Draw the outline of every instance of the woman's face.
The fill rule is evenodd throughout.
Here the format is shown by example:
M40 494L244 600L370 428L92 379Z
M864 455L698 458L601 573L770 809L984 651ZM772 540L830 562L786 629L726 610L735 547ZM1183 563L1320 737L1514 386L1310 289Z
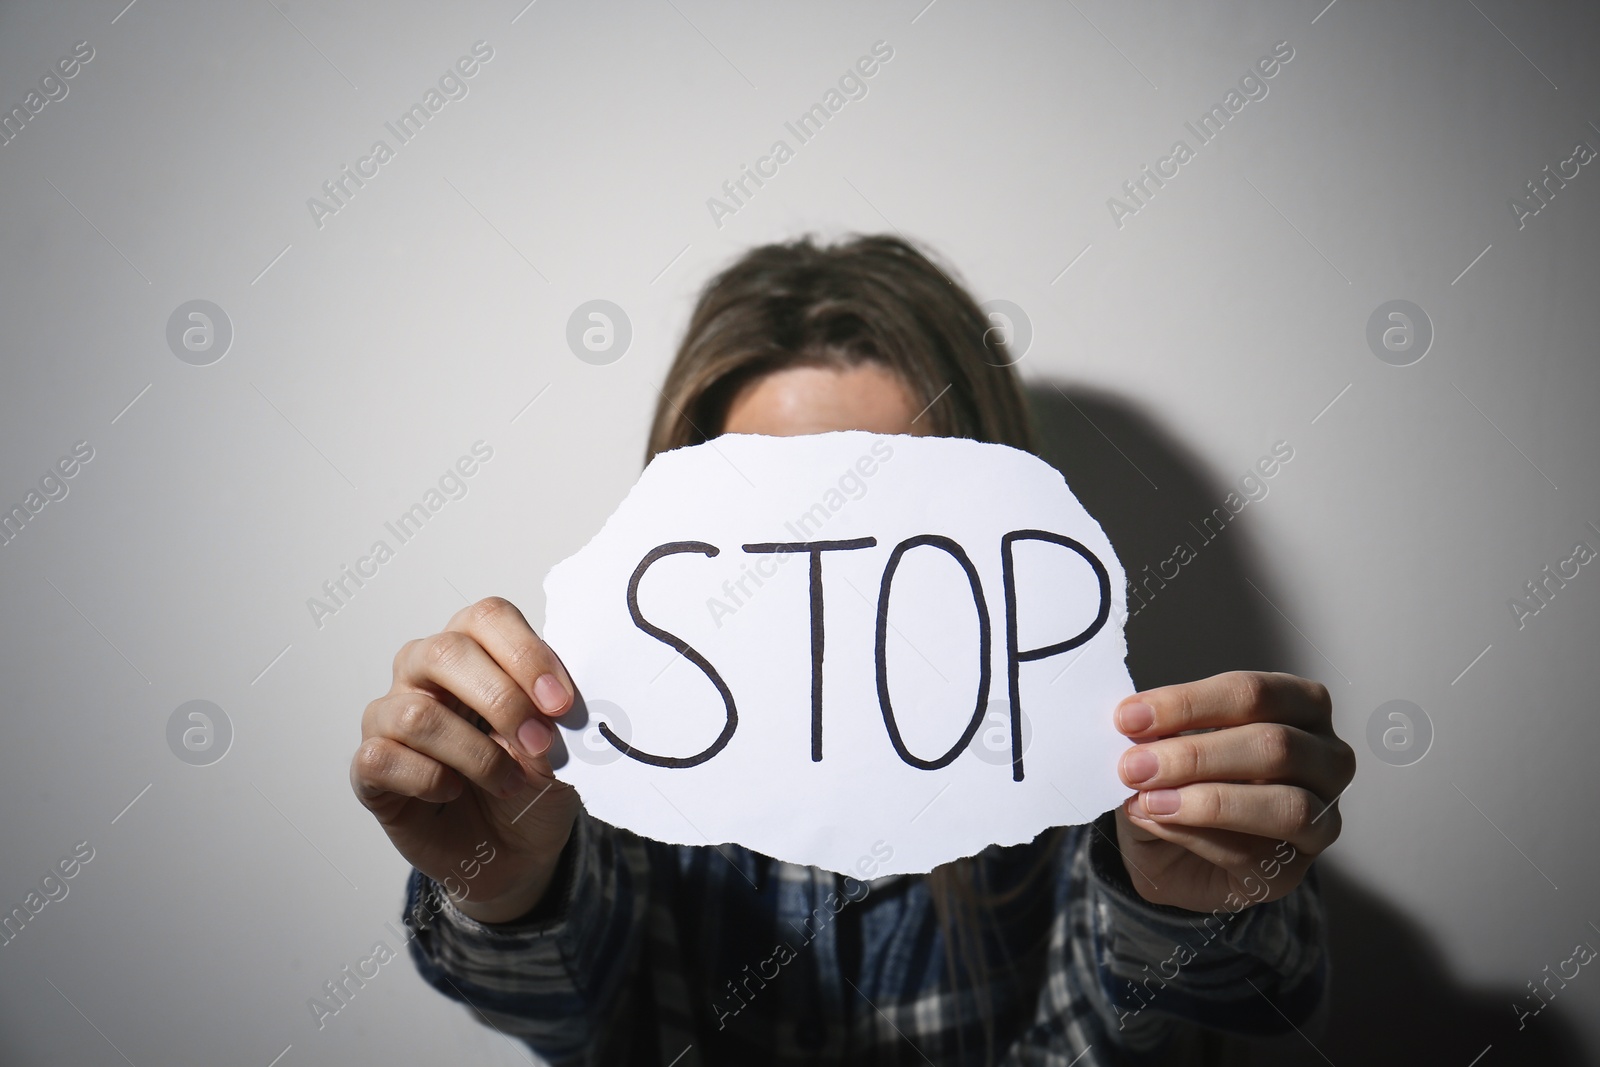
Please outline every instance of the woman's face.
M799 366L776 371L749 382L733 396L722 432L791 436L846 430L863 430L883 434L915 434L926 431L927 422L921 422L921 407L899 375L879 364L869 362L846 368L823 366Z

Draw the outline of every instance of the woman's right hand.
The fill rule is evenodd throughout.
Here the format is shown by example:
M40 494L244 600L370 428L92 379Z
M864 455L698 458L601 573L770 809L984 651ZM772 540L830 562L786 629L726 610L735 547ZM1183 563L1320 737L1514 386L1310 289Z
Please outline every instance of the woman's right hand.
M579 797L570 786L554 778L545 755L555 734L552 719L566 712L573 702L573 683L559 660L510 601L492 596L459 611L439 634L407 642L394 659L392 690L367 706L362 719L362 742L351 763L351 783L361 803L374 814L400 853L417 869L447 887L464 887L465 896L451 895L459 909L481 922L507 922L531 910L547 889L579 808Z

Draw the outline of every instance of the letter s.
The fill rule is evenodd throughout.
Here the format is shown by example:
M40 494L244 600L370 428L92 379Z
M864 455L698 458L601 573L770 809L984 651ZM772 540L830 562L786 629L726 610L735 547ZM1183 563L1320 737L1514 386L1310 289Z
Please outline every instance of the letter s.
M471 49L471 53L481 61L486 63L494 57L494 49L485 41L481 40L474 43Z
M73 450L71 454L81 462L86 463L93 459L95 453L91 445L85 440L81 440L73 446Z
M82 863L90 862L94 858L95 852L92 846L86 841L82 841L75 845L73 851L73 855ZM83 851L87 848L87 854Z
M871 854L875 857L882 863L886 863L893 857L894 851L892 847L880 839L871 846Z
M893 58L894 52L893 47L883 40L876 41L871 50L871 54L877 57L883 62L887 62Z
M878 458L880 462L885 462L892 457L893 450L892 446L885 441L875 441L870 447L869 452Z
M91 61L95 57L95 52L92 46L85 40L77 43L73 48L72 55L84 63Z
M1271 54L1282 62L1286 63L1293 59L1296 53L1286 40L1279 42L1275 45Z
M638 588L645 573L655 562L669 555L684 553L699 553L713 558L721 552L717 547L703 542L674 542L658 546L647 553L633 572L627 587L626 598L630 616L639 629L676 650L705 673L720 695L726 708L726 723L720 734L707 748L691 756L683 757L661 756L642 751L616 736L605 721L598 724L598 732L624 755L652 766L672 768L686 768L696 766L712 758L727 745L737 726L737 711L732 694L722 677L703 655L679 637L651 623L643 617L638 604Z
M482 461L487 462L494 454L492 446L481 440L472 444L470 451Z
M1285 463L1291 460L1294 456L1294 448L1286 441L1279 441L1272 447L1272 455Z

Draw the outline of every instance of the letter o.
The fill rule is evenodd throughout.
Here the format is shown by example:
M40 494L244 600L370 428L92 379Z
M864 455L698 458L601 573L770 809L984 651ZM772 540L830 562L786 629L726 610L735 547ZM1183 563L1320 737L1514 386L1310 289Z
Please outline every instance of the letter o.
M892 746L905 763L926 770L937 770L950 764L970 743L982 721L987 707L991 676L990 660L991 632L987 608L978 574L963 548L949 537L924 533L897 543L885 567L878 600L875 645L876 679L880 708ZM909 550L923 546L938 548L951 556L961 567L969 582L979 620L980 648L979 653L980 675L974 712L960 737L944 754L933 760L925 760L913 754L906 748L896 722L889 694L886 653L889 599L893 578L900 562Z

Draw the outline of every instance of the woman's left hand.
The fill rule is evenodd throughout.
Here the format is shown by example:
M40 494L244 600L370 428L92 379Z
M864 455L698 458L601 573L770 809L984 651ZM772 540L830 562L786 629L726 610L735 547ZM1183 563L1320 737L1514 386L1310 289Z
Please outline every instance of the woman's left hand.
M1116 708L1116 727L1136 743L1119 760L1119 777L1137 793L1116 810L1118 845L1133 885L1144 899L1200 912L1277 899L1299 884L1313 859L1339 836L1341 821L1336 801L1355 775L1355 754L1333 731L1328 690L1318 683L1283 673L1232 672L1189 683L1152 689L1127 698Z

